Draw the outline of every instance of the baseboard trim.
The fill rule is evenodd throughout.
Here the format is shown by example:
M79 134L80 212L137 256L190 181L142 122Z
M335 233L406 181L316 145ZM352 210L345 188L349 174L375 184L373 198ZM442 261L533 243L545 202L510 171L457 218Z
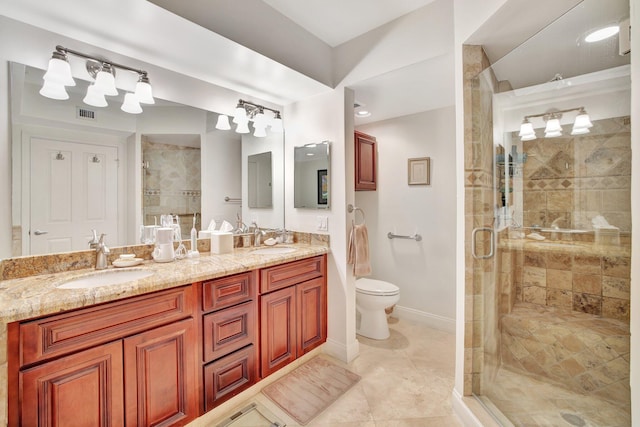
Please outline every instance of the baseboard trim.
M452 319L414 309L396 305L396 306L392 315L402 319L402 318L415 321L430 327L436 329L451 333L455 333L455 329L456 323L455 319Z
M464 397L460 395L458 391L455 388L452 393L452 397L451 399L453 412L457 415L460 420L465 427L501 427L491 415L487 413L485 408L473 397Z
M328 338L323 347L323 352L336 358L344 362L348 363L355 359L359 354L359 342L355 338L351 343L347 345L344 344Z

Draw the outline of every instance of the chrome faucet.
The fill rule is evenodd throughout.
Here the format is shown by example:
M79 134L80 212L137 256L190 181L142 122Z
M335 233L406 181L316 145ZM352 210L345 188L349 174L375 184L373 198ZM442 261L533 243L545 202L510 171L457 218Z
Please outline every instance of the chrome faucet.
M107 269L107 257L110 253L110 249L106 245L104 242L104 238L106 234L102 233L100 237L96 247L96 264L95 269L98 270Z
M265 232L261 230L260 229L257 225L255 221L251 224L254 230L254 246L260 246L261 244L261 239Z

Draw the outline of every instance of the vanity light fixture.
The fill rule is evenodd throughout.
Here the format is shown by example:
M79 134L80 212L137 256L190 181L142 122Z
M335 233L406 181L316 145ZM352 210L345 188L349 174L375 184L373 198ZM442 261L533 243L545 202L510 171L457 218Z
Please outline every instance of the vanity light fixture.
M560 120L564 114L576 111L578 112L573 125L571 135L577 135L586 134L590 132L589 128L593 126L587 113L584 107L578 107L562 110L554 110L543 113L529 115L525 116L521 124L519 134L521 141L529 141L537 138L533 125L529 119L540 118L546 123L545 128L545 138L557 137L562 135L562 128Z
M69 54L86 59L86 68L89 74L96 79L94 83L88 86L86 95L83 100L86 104L97 107L104 107L108 105L105 96L115 96L119 94L115 82L116 68L138 74L138 81L135 88L135 92L125 94L124 102L120 110L134 114L142 113L140 103L149 104L155 103L152 93L152 88L146 71L130 67L86 54L58 45L53 53L46 72L43 78L44 82L40 94L51 99L64 100L70 98L64 86L75 86L68 59Z
M269 127L272 132L279 133L284 132L283 123L280 111L246 101L240 99L234 111L232 122L236 124L236 133L250 133L248 123L253 120L254 137L266 137L266 128ZM225 115L219 115L216 125L216 129L223 130L230 130L229 117ZM265 115L265 109L274 115Z

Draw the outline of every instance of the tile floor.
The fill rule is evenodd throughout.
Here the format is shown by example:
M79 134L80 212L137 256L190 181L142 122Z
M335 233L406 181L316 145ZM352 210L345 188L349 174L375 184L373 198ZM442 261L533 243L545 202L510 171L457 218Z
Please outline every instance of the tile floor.
M360 344L360 356L347 365L337 362L361 376L361 380L343 396L312 421L308 426L357 427L454 427L463 426L453 413L450 401L454 382L455 336L451 334L426 327L410 321L391 318L390 323L391 337L387 340L379 341L358 337ZM257 402L290 427L298 425L284 412L263 395L259 393L249 401Z
M557 426L564 427L578 426L591 427L631 427L630 402L622 402L614 403L596 396L587 396L558 386L546 381L541 381L523 374L500 368L487 393L490 398L490 404L496 405L512 424L519 427ZM509 425L508 421L503 425Z

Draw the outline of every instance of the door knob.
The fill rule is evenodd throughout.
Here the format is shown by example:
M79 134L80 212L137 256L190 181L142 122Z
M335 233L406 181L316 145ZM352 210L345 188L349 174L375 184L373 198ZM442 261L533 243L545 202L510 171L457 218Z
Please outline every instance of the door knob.
M36 229L34 232L35 235L43 235L48 233L48 231L43 231Z

